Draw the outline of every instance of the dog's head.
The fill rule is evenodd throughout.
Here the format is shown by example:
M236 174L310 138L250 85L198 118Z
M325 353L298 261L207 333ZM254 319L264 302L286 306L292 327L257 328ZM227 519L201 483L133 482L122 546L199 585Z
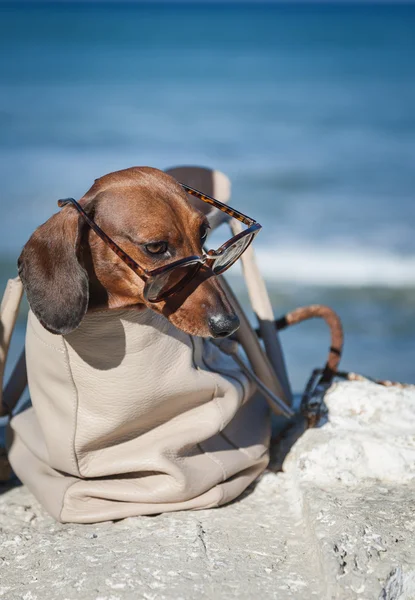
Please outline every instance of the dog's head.
M19 271L31 308L44 327L53 333L66 334L78 327L88 309L133 307L139 309L146 306L168 318L175 326L189 334L207 337L217 337L232 334L239 326L238 318L221 288L219 280L207 269L202 268L194 279L180 292L157 303L146 302L143 293L144 283L89 227L81 215L71 206L66 206L37 229L24 247L18 261ZM97 180L80 201L82 207L106 233L138 263L146 269L151 270L178 259L201 254L203 242L208 224L205 216L190 204L182 187L170 176L156 169L145 167L134 167L107 175Z

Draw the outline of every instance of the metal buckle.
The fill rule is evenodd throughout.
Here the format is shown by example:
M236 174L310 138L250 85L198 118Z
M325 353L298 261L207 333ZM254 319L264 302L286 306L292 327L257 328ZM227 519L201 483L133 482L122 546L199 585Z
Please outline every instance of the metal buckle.
M326 421L328 416L328 409L324 399L325 394L330 387L334 379L335 373L327 368L323 369L314 369L306 385L301 401L301 411L307 422L308 428L316 427Z

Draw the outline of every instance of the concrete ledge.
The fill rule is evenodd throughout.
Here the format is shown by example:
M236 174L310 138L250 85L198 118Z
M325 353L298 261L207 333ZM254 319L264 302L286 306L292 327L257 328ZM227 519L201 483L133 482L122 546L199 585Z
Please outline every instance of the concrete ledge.
M415 600L415 390L388 389L368 383L344 383L335 385L326 396L331 420L321 428L305 432L296 442L285 459L283 473L268 473L238 501L220 509L161 515L93 525L60 525L48 516L23 486L0 494L0 597L9 600L108 600L222 598L330 599L349 600Z

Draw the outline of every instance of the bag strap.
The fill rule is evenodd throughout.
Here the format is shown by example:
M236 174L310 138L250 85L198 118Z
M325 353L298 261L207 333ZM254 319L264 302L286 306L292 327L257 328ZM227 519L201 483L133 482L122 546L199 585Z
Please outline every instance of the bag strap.
M296 324L312 318L322 318L328 326L330 333L330 344L327 362L324 368L314 370L307 384L301 400L301 412L306 421L307 427L312 427L319 423L326 413L326 407L324 401L324 395L336 376L341 376L337 369L341 358L343 346L343 330L340 318L331 308L323 305L312 305L298 308L285 315L272 323L273 330L279 331ZM246 318L243 312L240 330L232 338L211 341L225 353L231 356L248 378L254 382L267 400L270 407L277 415L281 414L291 420L288 425L290 428L295 414L291 407L284 402L279 394L275 394L266 384L271 367L257 339L261 337L261 332L259 328L254 331L249 324L244 322ZM255 372L253 372L239 355L237 341L242 345ZM232 301L237 303L236 298L230 297Z
M223 290L238 315L240 322L239 329L234 333L233 338L242 346L254 373L254 374L247 370L246 364L240 364L238 360L234 358L237 353L235 346L227 345L226 342L232 340L215 340L217 346L224 352L231 355L232 357L251 379L253 379L258 385L257 378L261 383L260 388L269 402L273 411L278 414L286 414L292 411L285 399L284 392L277 376L271 364L260 343L257 335L229 284L224 277L220 277ZM226 343L221 345L221 341Z
M275 328L279 331L296 324L314 318L320 318L324 320L330 331L330 345L326 365L322 368L314 369L306 385L301 401L301 413L306 419L307 427L313 427L319 424L327 415L327 408L324 400L325 394L336 378L351 381L369 381L387 387L397 387L403 389L415 389L415 385L406 383L375 379L351 372L337 370L342 356L344 338L343 329L340 317L334 310L327 306L317 304L298 308L286 314L275 322ZM261 333L257 328L256 332L260 337Z
M6 362L12 336L16 322L23 294L23 286L19 277L8 280L1 304L0 311L0 416L10 414L20 397L27 383L26 364L25 365L24 351L20 357L5 389L3 391L3 382Z
M265 347L264 351L241 306L227 281L221 276L221 283L226 295L240 318L241 326L234 337L242 345L255 374L273 395L283 400L286 405L291 405L291 392L282 351L274 324L274 317L270 300L262 277L257 266L253 249L251 245L241 257L245 281L253 311L257 316ZM220 171L202 167L188 165L167 169L166 172L185 184L201 190L226 204L229 202L231 194L231 183L228 177ZM223 222L228 222L234 235L242 230L241 224L224 213L211 208L203 203L197 203L193 197L188 195L189 203L205 212L211 226L212 231Z
M288 418L294 417L295 413L288 405L269 389L255 373L244 361L239 354L239 345L236 339L228 338L226 339L212 339L211 342L223 352L231 357L250 380L254 382L267 401L272 411L277 415L282 415Z
M278 333L275 328L275 318L270 300L264 280L261 274L257 263L254 249L251 244L241 256L242 269L252 308L257 318L260 335L264 343L265 350L265 354L272 368L274 376L274 383L270 386L276 394L284 400L285 404L292 405L293 399L282 348L279 340ZM241 223L233 219L229 224L234 236L243 230Z

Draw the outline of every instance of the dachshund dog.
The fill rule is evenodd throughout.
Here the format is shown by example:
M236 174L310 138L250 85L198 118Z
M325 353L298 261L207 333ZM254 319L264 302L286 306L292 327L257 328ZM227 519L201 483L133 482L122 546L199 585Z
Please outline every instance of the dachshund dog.
M65 335L78 327L87 311L128 308L139 310L147 307L163 315L178 328L191 335L206 337L221 337L232 334L239 327L239 321L217 278L208 267L203 266L192 281L178 293L158 302L151 303L143 297L144 283L98 236L87 224L84 218L71 206L65 206L37 229L26 244L18 260L19 274L25 288L31 309L45 328L52 333ZM84 211L127 253L144 268L151 270L182 258L201 254L209 226L206 217L189 203L185 191L175 179L160 170L147 167L133 167L103 176L97 180L79 202Z

